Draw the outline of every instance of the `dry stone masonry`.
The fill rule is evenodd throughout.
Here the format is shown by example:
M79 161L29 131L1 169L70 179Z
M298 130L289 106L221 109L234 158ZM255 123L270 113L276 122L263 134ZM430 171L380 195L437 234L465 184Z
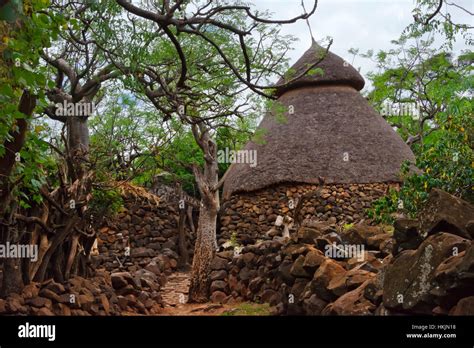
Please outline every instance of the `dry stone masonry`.
M239 254L232 246L217 254L212 264L210 292L213 302L233 303L243 300L270 303L275 314L294 315L397 315L404 314L439 315L474 315L474 249L473 240L474 206L435 188L418 220L402 219L396 222L394 231L360 223L344 229L330 221L302 227L288 239L261 240L243 247ZM346 246L359 245L356 255L344 253Z
M146 268L158 273L157 269L167 274L176 270L179 258L178 241L178 231L179 207L169 204L165 201L160 202L159 197L154 195L138 196L129 191L123 193L124 207L112 220L107 219L98 229L99 233L98 242L98 255L94 257L96 261L97 267L103 267L111 272L125 271L136 272L140 269ZM192 260L194 235L190 233L190 228L185 228L189 258Z
M288 216L294 219L294 212L299 199L306 193L317 190L318 186L306 184L297 185L293 184L285 184L250 193L242 193L234 195L224 204L220 219L221 225L219 239L221 245L235 234L240 244L246 245L255 243L256 239L264 239L266 234L273 226L278 216ZM391 184L349 184L327 185L322 188L320 195L304 201L300 214L303 218L344 224L357 223L366 218L366 209L370 208L373 201L385 195L390 187L398 187L396 183Z
M73 277L64 284L59 284L50 279L42 283L32 283L26 286L20 294L11 294L5 299L0 299L0 314L13 315L62 315L66 316L137 315L153 315L160 314L167 303L163 296L169 276L177 271L179 258L178 249L178 207L140 188L128 185L121 188L124 207L115 217L106 219L96 228L98 232L98 247L91 259L91 265L95 275L91 279ZM193 236L187 227L188 255L192 257Z

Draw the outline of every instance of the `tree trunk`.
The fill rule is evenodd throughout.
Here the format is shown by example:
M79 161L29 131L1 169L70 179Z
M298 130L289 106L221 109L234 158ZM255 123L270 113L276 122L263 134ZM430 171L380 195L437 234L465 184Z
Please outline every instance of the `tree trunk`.
M21 269L21 258L5 258L3 265L3 275L2 286L0 294L3 298L7 296L11 293L20 293L24 285L23 280ZM10 228L7 234L7 239L10 243L14 244L18 243L18 232L16 228Z
M189 293L189 302L203 303L208 301L209 297L209 279L210 267L215 254L216 236L216 226L217 214L216 205L209 207L202 203L200 211L197 233L197 237L193 259L191 283Z
M25 140L28 127L28 122L26 118L16 120L17 129L10 131L11 140L7 140L4 144L5 152L4 156L0 158L0 217L2 217L6 210L10 200L10 192L9 177L16 161L17 155L23 147ZM36 96L31 95L29 91L25 90L22 95L19 105L18 110L28 117L30 117L36 105Z
M67 121L67 137L70 158L72 163L68 163L69 167L69 177L74 181L83 177L86 173L85 162L88 158L89 146L90 141L89 136L88 121L87 117L69 117Z
M9 213L11 198L10 175L16 161L17 153L19 153L25 142L28 126L28 122L26 118L16 120L17 129L10 132L11 140L7 140L4 144L5 150L5 154L0 160L0 219L7 222L11 225L14 208ZM21 266L21 258L9 258L4 260L3 267L3 275L1 295L5 296L13 292L20 292L24 285L22 277ZM30 117L36 105L36 97L31 95L29 91L25 90L21 97L18 110L28 117ZM3 238L2 242L19 243L19 234L16 227L2 226L0 230Z
M186 214L187 214L188 223L192 234L195 234L195 228L193 216L193 207L190 203L187 208Z
M86 153L89 149L89 145L90 141L89 136L88 121L87 117L70 117L67 122L68 136L68 145L70 151L75 151L79 150Z
M189 262L189 257L187 248L185 228L186 218L186 212L185 208L180 208L180 212L178 226L178 242L179 256L179 260L178 265L180 269L184 269L188 268Z
M192 267L192 273L189 294L189 302L207 302L209 298L209 276L211 264L217 249L216 232L217 213L219 209L218 179L217 147L215 142L210 138L209 133L202 123L199 126L193 125L193 133L196 140L203 151L205 160L203 172L197 166L193 167L195 177L201 196L200 212L199 216L196 241Z

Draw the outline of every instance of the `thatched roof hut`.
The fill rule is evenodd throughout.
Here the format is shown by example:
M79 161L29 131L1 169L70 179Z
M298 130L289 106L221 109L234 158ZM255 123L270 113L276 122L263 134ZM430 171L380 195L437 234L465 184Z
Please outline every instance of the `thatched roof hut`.
M286 87L277 90L278 101L287 107L286 122L278 122L273 114L269 112L258 127L266 129L265 144L247 143L245 150L257 150L257 165L241 164L233 164L229 169L224 187L224 199L229 198L233 193L254 191L280 183L318 183L318 178L322 176L327 184L356 184L400 182L399 174L401 165L405 160L415 161L414 156L410 149L392 128L367 102L359 92L364 87L364 79L352 66L336 55L329 52L318 66L323 69L324 75L312 74L304 77ZM290 78L304 72L313 63L320 59L325 50L314 42L312 46L292 67ZM294 113L290 114L290 109L294 109Z

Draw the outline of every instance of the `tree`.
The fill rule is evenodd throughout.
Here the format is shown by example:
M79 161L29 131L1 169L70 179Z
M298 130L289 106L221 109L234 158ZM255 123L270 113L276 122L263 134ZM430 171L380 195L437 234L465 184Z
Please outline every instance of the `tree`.
M415 174L405 166L402 171L405 181L401 190L381 199L372 210L371 215L378 220L391 220L391 214L401 210L414 217L427 198L431 188L438 187L465 199L472 201L474 197L471 188L474 174L473 161L474 128L473 117L474 104L472 99L474 80L472 62L474 56L472 51L466 51L456 57L449 49L456 39L456 33L465 33L464 38L469 44L468 25L454 23L449 13L444 14L438 6L444 1L419 1L414 11L415 21L406 28L399 39L392 42L396 47L388 51L381 51L375 56L371 52L364 57L376 60L379 71L370 75L373 87L369 94L369 99L412 148L417 158L417 166L422 172ZM444 39L441 46L436 49L435 44L440 37Z
M0 68L0 112L2 116L0 127L0 231L2 244L8 242L14 244L24 240L26 232L34 229L31 225L46 227L35 219L27 219L22 215L17 214L26 206L23 189L30 190L34 199L38 200L41 183L41 172L34 171L41 159L32 157L25 151L25 147L31 148L31 140L38 145L38 138L28 136L34 111L37 105L45 101L44 90L46 86L47 80L44 70L32 68L39 63L39 50L51 45L51 40L59 31L54 21L43 13L48 4L44 2L33 3L27 1L6 4L1 10L0 30L2 38L0 45L0 53L2 57ZM3 282L1 291L2 295L21 289L24 283L29 281L27 274L22 273L21 263L19 259L6 259L3 264Z
M42 51L41 57L55 70L55 86L47 92L48 98L55 104L45 108L46 114L52 119L64 123L67 131L67 139L66 150L70 177L72 182L83 177L86 171L85 164L88 158L89 150L89 135L88 120L95 108L101 87L106 82L119 76L120 72L111 64L105 61L103 52L94 41L94 32L100 29L100 24L94 17L96 12L100 10L99 5L88 2L82 4L65 0L54 0L50 10L62 14L68 18L68 22L64 25L54 49Z
M317 6L315 1L312 11L291 19L281 21L270 19L267 13L253 13L250 6L242 2L231 4L227 1L197 1L192 4L187 1L165 1L150 5L145 4L135 5L125 0L116 0L118 4L134 16L132 20L133 26L129 27L132 39L136 37L143 38L138 45L127 45L140 55L131 53L134 64L126 64L120 61L121 56L131 56L118 53L124 48L116 46L108 50L109 57L125 73L132 74L139 83L137 89L142 91L165 119L177 118L184 124L190 126L195 140L202 152L204 160L202 167L195 165L191 167L200 193L201 203L190 290L190 301L201 302L208 300L210 265L216 249L216 220L219 209L219 191L224 179L218 177L217 147L215 139L216 129L229 126L229 122L234 118L243 118L253 111L248 109L251 96L250 91L264 97L272 98L271 90L275 87L268 84L268 77L276 73L281 77L285 54L288 49L287 42L278 37L279 31L274 25L291 23L307 18L313 14ZM289 82L309 72L314 65ZM154 25L151 33L150 22Z

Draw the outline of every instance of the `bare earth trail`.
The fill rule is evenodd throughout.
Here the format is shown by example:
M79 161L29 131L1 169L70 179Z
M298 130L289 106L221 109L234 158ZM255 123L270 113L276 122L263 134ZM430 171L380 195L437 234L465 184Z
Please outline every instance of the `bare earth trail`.
M163 310L159 315L166 316L209 316L232 315L238 314L239 310L239 304L216 304L214 303L194 304L187 303L190 281L190 272L177 272L170 275L166 284L162 289L162 296L165 306Z
M162 297L166 306L160 315L178 315L176 316L185 315L196 315L200 316L211 315L220 315L227 311L232 310L232 306L226 306L218 304L187 304L190 281L190 272L177 272L170 275L165 286L162 289Z

